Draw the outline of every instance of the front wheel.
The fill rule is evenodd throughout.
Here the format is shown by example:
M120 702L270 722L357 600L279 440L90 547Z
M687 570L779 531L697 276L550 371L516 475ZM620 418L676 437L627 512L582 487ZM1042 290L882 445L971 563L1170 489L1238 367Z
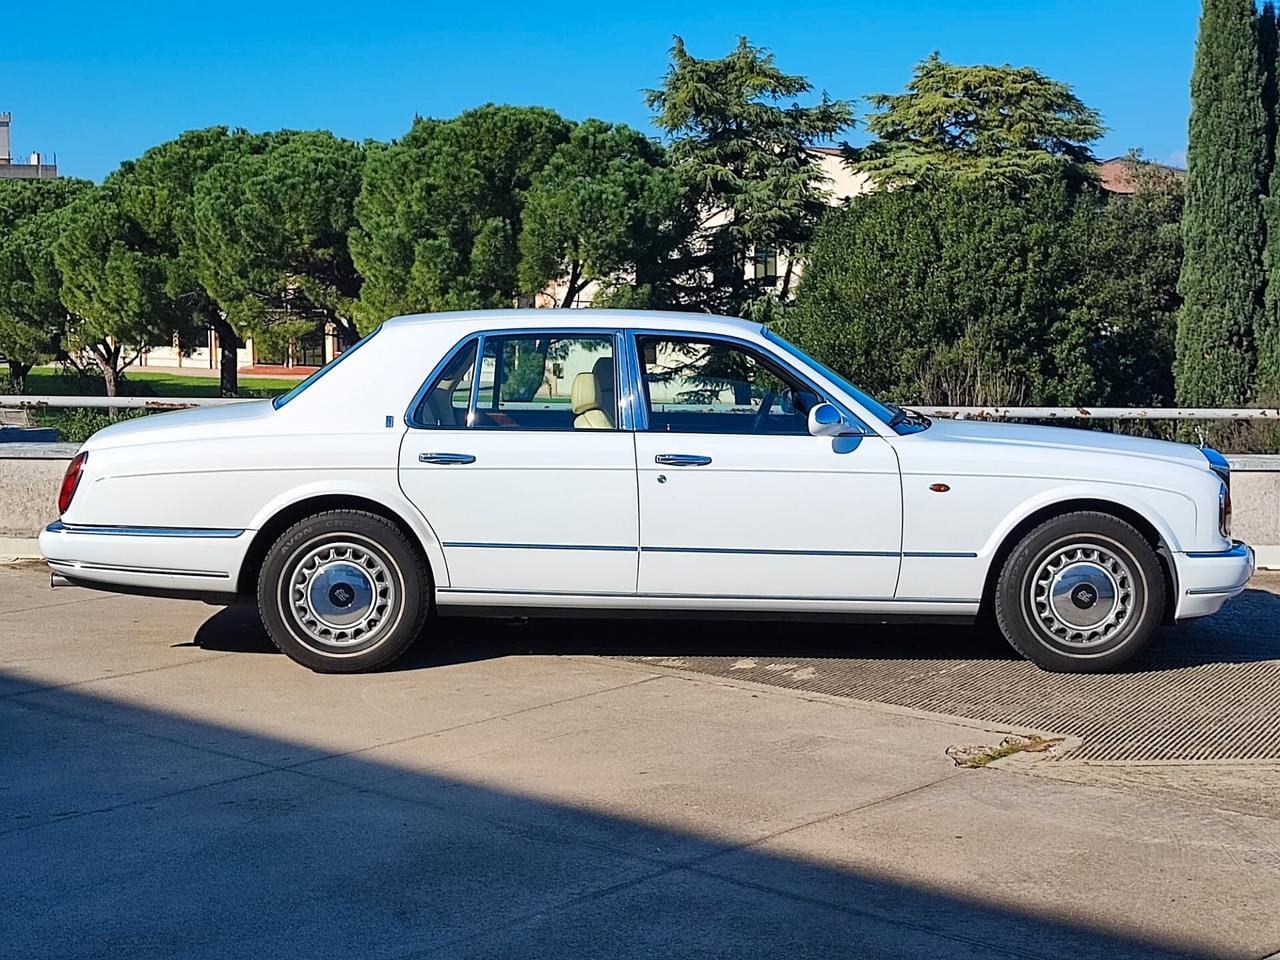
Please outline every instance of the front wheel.
M1046 670L1062 672L1093 672L1111 669L1130 659L1146 645L1163 619L1166 586L1162 566L1150 542L1133 526L1109 514L1082 511L1053 518L1032 529L1014 548L1001 571L995 588L994 611L1001 632L1016 650Z
M351 673L379 669L403 654L422 630L429 607L430 581L425 559L399 528L384 517L358 510L333 510L307 517L287 529L269 550L259 575L257 597L261 618L273 643L292 659L316 671Z

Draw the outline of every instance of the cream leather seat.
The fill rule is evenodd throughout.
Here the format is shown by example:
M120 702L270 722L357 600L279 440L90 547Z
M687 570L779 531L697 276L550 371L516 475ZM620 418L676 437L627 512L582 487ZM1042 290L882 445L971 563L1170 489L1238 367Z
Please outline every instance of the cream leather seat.
M576 416L573 425L574 429L614 429L611 415L615 407L613 383L613 359L603 357L597 360L591 371L582 371L575 376L571 389L571 408Z

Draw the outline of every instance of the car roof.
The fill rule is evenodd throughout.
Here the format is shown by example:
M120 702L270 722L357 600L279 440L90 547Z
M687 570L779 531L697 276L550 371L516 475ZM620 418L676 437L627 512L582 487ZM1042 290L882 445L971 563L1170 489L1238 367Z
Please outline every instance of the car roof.
M730 334L760 331L761 324L743 319L682 312L595 308L562 310L523 308L415 314L396 317L386 321L385 326L400 328L422 325L449 325L480 330L492 329L563 328L636 328Z

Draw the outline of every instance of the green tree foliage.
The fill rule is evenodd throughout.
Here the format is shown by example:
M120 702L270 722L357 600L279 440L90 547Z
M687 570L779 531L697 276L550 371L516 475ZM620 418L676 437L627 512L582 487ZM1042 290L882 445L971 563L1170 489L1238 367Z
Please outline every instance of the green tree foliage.
M1179 315L1175 369L1178 401L1187 406L1240 406L1250 395L1256 359L1255 339L1263 323L1264 274L1262 264L1264 233L1262 198L1266 187L1267 121L1262 105L1263 75L1259 60L1253 0L1204 0L1191 87L1192 110L1189 128L1188 171L1183 232L1185 254L1178 287L1184 303Z
M1280 131L1280 41L1276 12L1273 4L1269 0L1263 6L1258 19L1258 41L1264 75L1263 102L1267 125L1266 143L1266 161L1270 170L1266 197L1262 200L1265 235L1263 258L1265 285L1263 309L1255 333L1257 360L1253 396L1255 401L1269 405L1280 402L1280 168L1275 162Z
M1031 183L1062 180L1064 173L1084 180L1093 159L1088 147L1105 132L1098 113L1078 100L1069 86L1028 67L982 65L966 66L943 62L936 51L916 68L904 94L879 94L868 98L877 111L866 120L867 129L876 139L867 147L849 151L850 167L888 186L946 180L978 182L1024 188Z
M127 212L117 184L107 184L75 199L59 213L59 232L54 244L54 259L61 278L61 299L68 311L68 324L63 341L67 355L87 354L100 369L108 396L118 396L120 376L145 347L171 343L175 334L187 333L192 318L168 295L169 263L163 253L156 253L144 231Z
M58 230L57 211L93 186L87 181L72 179L0 181L0 352L7 360L10 383L21 392L26 375L34 364L60 356L62 335L67 313L60 300L60 276L53 261L53 244Z
M1169 179L1130 198L1109 199L1097 188L1077 189L1064 182L1037 184L1022 194L983 184L958 182L925 190L880 191L832 211L823 222L783 332L867 389L898 401L964 405L1158 403L1168 400L1176 274L1180 254L1178 220L1181 202L1177 182Z
M825 177L809 147L834 138L852 124L852 104L822 95L816 105L802 106L794 100L813 89L806 78L781 72L772 54L740 37L736 48L722 59L702 59L691 56L678 36L670 52L671 63L661 87L645 94L656 124L670 139L670 154L689 184L691 197L701 216L686 263L688 284L681 298L685 305L705 311L733 315L754 313L762 300L772 300L772 282L748 278L747 264L755 250L772 249L792 261L808 241L826 205ZM784 300L789 293L789 274L780 293Z
M451 121L420 119L400 142L370 148L355 209L357 224L350 237L351 254L364 281L358 310L364 330L390 316L410 312L511 306L520 294L518 241L522 230L525 194L558 147L569 139L571 125L553 112L542 108L489 105L465 112Z
M194 210L198 276L237 333L270 342L286 341L332 324L342 341L349 345L359 338L353 310L362 283L350 256L347 237L354 224L353 208L360 183L363 149L323 131L275 133L259 139L257 148L216 165L196 184Z
M606 298L621 286L662 298L668 286L675 253L687 237L694 217L679 173L667 162L662 148L632 128L589 119L572 130L568 140L557 148L544 168L536 174L526 194L519 243L519 275L522 292L530 298L558 280L565 286L558 306L572 306L591 284L602 285Z
M211 327L218 337L220 353L220 394L233 397L237 390L237 349L243 344L237 331L227 319L199 276L195 222L196 183L218 163L232 162L264 147L267 138L253 137L244 131L217 126L185 132L174 140L152 148L136 160L125 162L109 179L122 208L137 227L143 245L139 251L162 262L166 275L166 290L177 311L188 315L195 334Z

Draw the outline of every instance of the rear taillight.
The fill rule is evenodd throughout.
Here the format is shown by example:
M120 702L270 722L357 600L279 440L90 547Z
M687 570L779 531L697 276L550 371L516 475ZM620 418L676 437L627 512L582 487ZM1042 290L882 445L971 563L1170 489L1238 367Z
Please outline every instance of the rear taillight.
M58 497L58 510L60 515L66 513L70 506L79 484L84 465L87 460L87 452L79 452L69 465L62 481Z
M1220 532L1223 537L1229 539L1231 535L1232 517L1232 508L1230 487L1224 482L1220 489L1220 505L1219 518Z

